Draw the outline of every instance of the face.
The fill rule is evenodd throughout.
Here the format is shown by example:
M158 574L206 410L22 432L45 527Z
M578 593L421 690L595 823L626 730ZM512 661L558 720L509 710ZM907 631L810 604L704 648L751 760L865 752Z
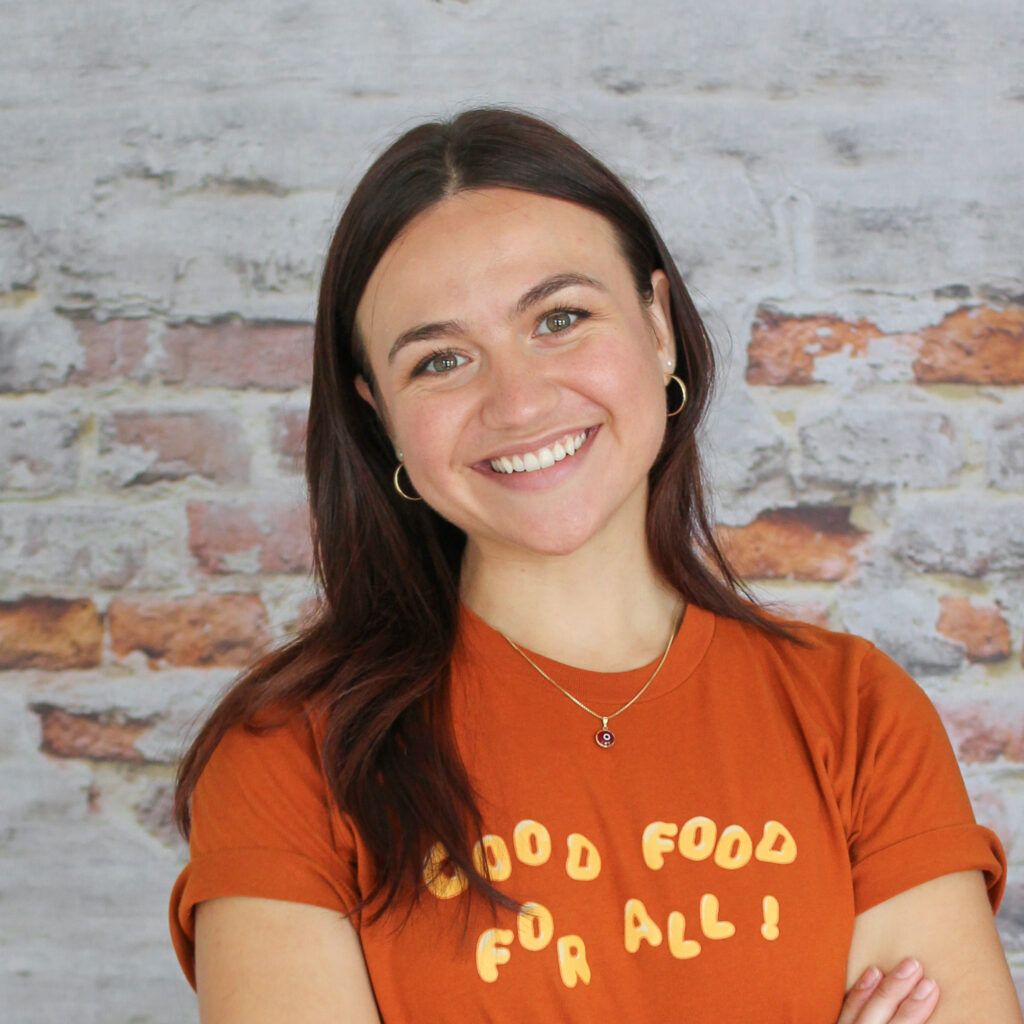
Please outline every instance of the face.
M357 310L357 325L377 387L357 379L358 392L375 407L405 464L412 486L438 513L462 529L480 554L569 554L588 544L612 540L624 531L644 530L647 473L659 450L665 427L664 377L674 352L669 315L668 281L660 270L653 275L654 302L643 304L609 222L596 213L568 202L505 188L459 192L416 217L391 245L372 274Z

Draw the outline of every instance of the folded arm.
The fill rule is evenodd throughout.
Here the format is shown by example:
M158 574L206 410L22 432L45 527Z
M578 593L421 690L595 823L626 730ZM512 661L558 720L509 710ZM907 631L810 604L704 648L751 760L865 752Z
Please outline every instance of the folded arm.
M223 897L198 904L195 912L197 989L201 1024L295 1024L379 1024L380 1020L357 934L349 920L336 911L293 902L247 897Z
M940 998L928 1024L1022 1024L1021 1012L990 909L982 874L976 870L941 876L891 898L857 916L848 960L847 985L850 989L871 965L889 973L910 953L926 966L928 976L938 983Z

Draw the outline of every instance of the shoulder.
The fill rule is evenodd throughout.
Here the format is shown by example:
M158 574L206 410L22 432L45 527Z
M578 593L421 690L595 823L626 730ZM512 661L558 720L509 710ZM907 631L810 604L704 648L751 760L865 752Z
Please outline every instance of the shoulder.
M211 756L204 774L211 770L265 765L268 761L275 766L285 763L298 767L319 762L320 741L317 721L305 705L289 705L263 710L250 719L235 722L222 735Z
M899 723L944 737L944 731L929 697L903 668L866 638L809 624L775 617L771 618L791 634L782 637L757 626L717 617L714 643L709 654L714 670L744 673L750 685L767 686L779 701L795 710L805 724L814 721L836 740L884 734Z
M278 706L259 713L251 719L235 722L221 736L201 776L200 784L222 774L235 774L248 771L271 773L284 768L288 774L306 772L320 764L320 742L316 721L305 706Z
M226 829L236 830L236 843L250 827L264 829L270 821L286 822L294 816L296 808L328 810L328 792L320 754L320 731L316 717L305 706L279 707L260 713L253 720L232 724L221 737L202 771L192 797L193 849L218 840L215 834Z
M770 615L769 619L787 631L788 635L778 635L756 625L716 616L715 657L798 678L810 685L834 689L836 685L853 686L866 694L878 688L893 687L896 691L920 690L904 669L867 639L853 634L829 629L813 624Z

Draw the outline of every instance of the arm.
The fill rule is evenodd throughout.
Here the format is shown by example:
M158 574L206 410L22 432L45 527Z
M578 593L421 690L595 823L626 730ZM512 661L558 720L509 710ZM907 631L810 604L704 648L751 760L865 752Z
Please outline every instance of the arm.
M286 901L247 897L222 897L197 904L195 913L197 987L201 1024L294 1024L379 1024L379 1018L357 934L347 918L332 910Z
M856 916L848 963L847 983L850 987L870 964L890 971L910 949L927 967L928 976L937 982L941 995L929 1024L1021 1024L1022 1017L995 927L981 872L969 871L941 876L889 899Z

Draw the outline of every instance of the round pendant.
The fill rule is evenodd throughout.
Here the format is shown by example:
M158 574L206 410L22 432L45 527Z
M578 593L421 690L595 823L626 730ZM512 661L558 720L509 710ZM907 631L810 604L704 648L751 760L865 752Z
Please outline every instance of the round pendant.
M606 727L598 731L595 735L595 740L598 746L606 749L612 747L615 741L615 735Z

